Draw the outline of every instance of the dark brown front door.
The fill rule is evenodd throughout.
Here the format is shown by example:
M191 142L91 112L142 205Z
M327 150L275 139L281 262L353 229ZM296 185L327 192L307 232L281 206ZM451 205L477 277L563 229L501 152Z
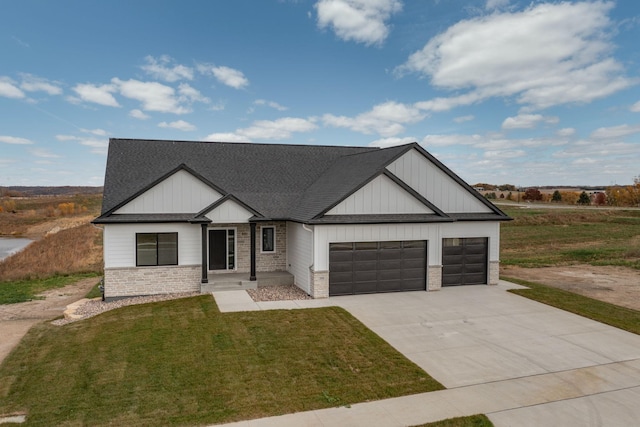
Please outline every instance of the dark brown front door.
M209 270L222 270L227 269L227 230L221 229L223 230L209 230Z

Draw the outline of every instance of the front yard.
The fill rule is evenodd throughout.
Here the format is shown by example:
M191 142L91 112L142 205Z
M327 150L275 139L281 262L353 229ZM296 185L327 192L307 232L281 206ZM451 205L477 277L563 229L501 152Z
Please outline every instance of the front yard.
M231 313L220 314L211 295L122 308L80 322L58 327L46 323L34 327L0 368L0 414L27 413L27 425L192 425L226 422L349 404L441 389L441 385L342 309L336 307L304 310Z

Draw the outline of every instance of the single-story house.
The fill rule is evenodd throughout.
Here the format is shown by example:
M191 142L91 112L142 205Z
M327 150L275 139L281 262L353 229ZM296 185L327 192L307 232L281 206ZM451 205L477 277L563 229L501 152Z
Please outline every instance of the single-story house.
M494 284L498 282L500 222L511 219L416 143L385 148L121 139L110 139L101 215L92 222L104 227L104 294L107 299L163 293L215 290L215 284L234 280L250 286L276 271L316 299L337 295L400 291L435 290L447 285Z

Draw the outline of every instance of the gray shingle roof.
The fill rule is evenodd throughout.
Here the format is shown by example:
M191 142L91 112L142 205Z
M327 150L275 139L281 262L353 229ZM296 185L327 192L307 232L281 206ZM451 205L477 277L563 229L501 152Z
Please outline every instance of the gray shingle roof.
M269 219L288 219L305 222L314 220L382 172L386 166L404 153L418 145L414 144L385 148L270 144L120 139L110 139L103 197L102 215L95 222L99 223L142 219L131 216L111 215L113 212L181 168L185 169L226 196L234 197L259 214L258 218ZM496 210L497 216L507 216ZM425 217L420 220L435 220Z

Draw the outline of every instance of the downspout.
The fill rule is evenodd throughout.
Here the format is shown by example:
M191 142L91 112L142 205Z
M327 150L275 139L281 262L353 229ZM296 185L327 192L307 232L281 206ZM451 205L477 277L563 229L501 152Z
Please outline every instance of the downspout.
M312 264L308 268L312 271L314 271L313 267L314 267L315 253L314 230L309 228L306 223L302 223L302 228L306 231L311 233L312 240L311 245Z

